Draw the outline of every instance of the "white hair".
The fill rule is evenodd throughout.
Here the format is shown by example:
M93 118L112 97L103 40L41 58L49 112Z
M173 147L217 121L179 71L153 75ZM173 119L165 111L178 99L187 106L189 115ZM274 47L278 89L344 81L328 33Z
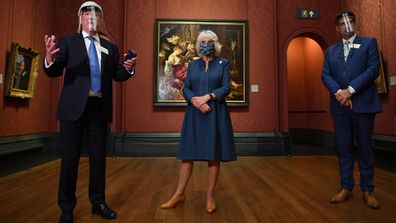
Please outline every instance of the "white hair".
M200 45L203 39L206 38L210 39L214 41L215 53L215 55L219 55L221 52L222 45L219 43L217 35L214 32L210 30L204 30L200 32L197 38L196 45L196 52L197 52L199 56L205 56L200 53Z

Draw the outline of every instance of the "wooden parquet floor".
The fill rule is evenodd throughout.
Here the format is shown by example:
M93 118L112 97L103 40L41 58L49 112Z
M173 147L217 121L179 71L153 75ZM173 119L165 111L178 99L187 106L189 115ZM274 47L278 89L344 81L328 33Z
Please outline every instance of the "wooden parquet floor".
M375 176L377 198L381 201L381 209L373 210L366 207L363 202L358 183L359 176L356 166L355 173L356 186L353 199L341 204L332 204L328 201L337 191L339 186L337 160L334 156L296 156L291 158L283 157L239 157L237 162L222 163L216 196L218 210L213 214L207 214L205 210L205 199L207 180L207 164L203 162L195 162L193 174L186 192L187 200L184 207L168 210L159 209L160 204L168 200L175 189L180 162L174 158L108 158L107 163L106 199L109 206L118 212L118 219L111 221L90 214L91 206L88 199L88 179L89 167L87 158L81 158L77 188L77 205L74 212L74 218L76 223L110 222L135 223L220 223L307 222L351 223L356 222L381 223L396 222L396 173L376 169ZM56 203L60 159L4 177L0 179L0 223L10 223L35 222L40 223L57 222L61 213Z

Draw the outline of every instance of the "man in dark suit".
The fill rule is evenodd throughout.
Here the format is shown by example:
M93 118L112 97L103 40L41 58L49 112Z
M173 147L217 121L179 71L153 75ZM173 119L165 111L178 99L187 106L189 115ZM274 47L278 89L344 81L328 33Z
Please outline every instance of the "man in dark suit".
M343 40L331 46L327 50L323 67L322 76L322 81L330 93L330 110L333 117L335 129L336 143L338 151L339 168L341 180L341 191L331 199L331 202L338 203L348 200L352 195L352 190L354 186L353 172L354 168L354 141L357 145L357 151L360 175L360 188L363 193L364 199L368 207L376 209L380 207L380 202L374 197L374 158L372 144L372 139L375 114L382 111L380 99L374 82L378 75L379 67L379 53L376 39L359 36L355 34L355 16L353 12L345 11L336 16L336 31L341 34Z
M22 54L21 56L22 60L16 64L16 71L14 75L14 86L12 87L23 90L28 90L29 82L30 77L26 69L26 65L25 60L24 61Z
M117 46L103 38L99 37L97 30L97 24L103 23L103 10L96 2L89 1L82 4L78 12L80 26L77 34L66 36L60 39L58 49L55 43L55 36L45 36L46 52L44 67L46 74L51 77L57 77L62 75L65 68L64 81L57 112L57 117L60 121L59 147L61 152L61 164L58 203L62 211L60 222L73 222L73 210L76 204L76 198L75 194L79 160L84 136L87 137L90 169L89 182L89 198L92 205L92 213L107 219L116 219L116 213L105 204L105 166L107 126L112 120L112 80L119 81L125 81L133 75L136 62L136 58L125 60L122 66L119 62L119 55Z

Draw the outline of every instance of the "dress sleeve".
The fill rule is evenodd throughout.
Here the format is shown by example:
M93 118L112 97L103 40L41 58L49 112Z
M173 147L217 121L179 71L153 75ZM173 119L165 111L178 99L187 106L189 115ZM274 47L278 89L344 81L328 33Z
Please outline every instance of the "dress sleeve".
M226 60L221 60L225 63L223 67L222 79L221 86L213 91L213 92L216 96L218 101L219 100L221 101L225 100L231 89L231 86L229 72L229 62Z
M185 99L189 104L191 99L191 98L195 96L194 92L192 91L191 80L191 75L192 71L191 66L190 66L187 72L187 75L182 92Z

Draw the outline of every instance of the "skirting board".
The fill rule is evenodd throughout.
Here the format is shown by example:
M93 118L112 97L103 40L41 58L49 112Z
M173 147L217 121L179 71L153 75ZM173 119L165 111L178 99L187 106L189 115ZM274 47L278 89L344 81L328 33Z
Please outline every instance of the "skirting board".
M334 133L320 130L302 129L290 129L290 133L268 132L260 132L234 133L237 155L248 156L291 155L291 147L298 145L304 145L313 146L329 150L335 150L335 146ZM180 133L109 133L108 137L107 152L109 156L175 156L179 141ZM20 154L32 152L38 152L59 153L56 144L57 133L42 133L36 134L7 137L0 137L0 157L7 156L18 153ZM396 136L375 135L373 138L374 149L389 152L396 153ZM88 153L83 150L83 155Z
M181 133L112 133L110 137L111 154L115 156L175 156L177 150L180 134ZM288 155L288 134L284 133L269 133L265 132L261 133L255 133L234 133L234 137L236 145L237 155L254 156L279 155Z

